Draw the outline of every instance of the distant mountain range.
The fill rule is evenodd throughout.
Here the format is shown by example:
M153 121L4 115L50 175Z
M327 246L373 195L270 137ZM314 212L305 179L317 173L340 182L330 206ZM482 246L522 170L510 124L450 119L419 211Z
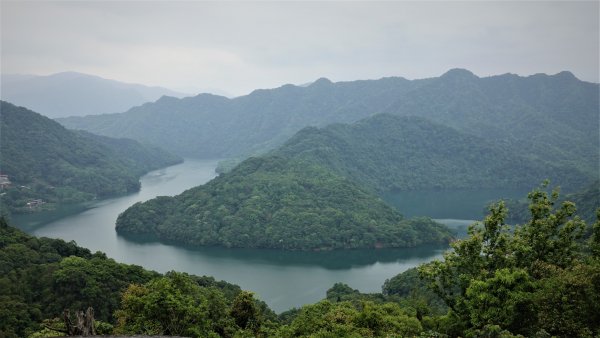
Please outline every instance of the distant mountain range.
M128 139L116 139L91 134L87 132L68 130L56 122L32 111L0 100L0 171L4 176L0 194L1 212L28 212L47 208L51 209L62 203L73 203L123 194L136 191L140 188L139 177L148 171L181 162L183 159L152 146L145 146L136 141Z
M128 137L158 145L183 156L200 157L245 157L251 154L263 153L282 144L296 132L307 126L323 126L338 122L349 123L381 112L395 115L423 117L470 135L482 138L528 157L576 167L589 176L597 176L600 157L598 113L599 107L599 85L578 80L569 71L553 75L538 74L526 77L509 74L480 78L464 69L453 69L439 77L412 81L398 77L385 78L374 80L333 83L326 79L320 79L305 87L287 85L274 89L254 91L250 94L232 99L206 94L181 99L164 97L155 102L135 107L124 113L59 119L67 127L115 137Z
M18 105L24 106L48 117L54 118L59 117L92 115L97 114L122 112L146 102L154 101L165 95L183 98L186 94L159 87L150 87L138 84L125 83L96 76L74 72L63 72L45 76L12 74L2 75L0 79L1 87L0 93L2 99Z

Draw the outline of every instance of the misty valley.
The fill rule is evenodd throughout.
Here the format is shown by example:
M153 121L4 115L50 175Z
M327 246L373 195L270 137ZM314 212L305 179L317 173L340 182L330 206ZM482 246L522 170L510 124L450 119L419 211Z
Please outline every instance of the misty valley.
M141 92L124 112L64 117L56 105L35 100L36 112L24 102L1 101L0 252L0 337L41 337L75 333L64 310L93 310L93 331L98 334L137 334L203 337L445 337L594 336L600 334L600 162L598 84L580 80L571 73L479 77L466 69L453 69L438 77L412 80L397 77L336 83L324 78L302 86L288 84L232 98L208 94L153 97L158 89L143 91L152 101L139 104ZM24 78L8 92L17 100L47 84L85 91L86 85L111 94L135 88L96 77L69 75Z

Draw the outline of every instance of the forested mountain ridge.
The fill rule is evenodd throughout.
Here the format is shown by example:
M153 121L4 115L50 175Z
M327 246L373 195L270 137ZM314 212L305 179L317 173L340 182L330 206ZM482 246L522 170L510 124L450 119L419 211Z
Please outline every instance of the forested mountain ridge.
M120 234L137 235L141 234L152 235L161 240L196 246L215 246L269 248L297 250L343 249L377 247L412 247L420 244L445 242L451 238L449 231L443 226L426 218L407 220L377 197L350 181L317 164L275 156L266 156L247 159L230 172L221 175L204 185L190 189L174 197L159 197L143 203L137 203L126 210L117 219L116 229Z
M151 170L181 162L181 158L154 147L145 147L136 141L124 139L113 139L84 132L69 131L53 120L22 107L0 101L0 153L1 157L0 168L3 175L7 175L11 184L3 187L1 199L4 207L13 212L23 212L53 206L57 203L70 203L123 194L139 190L139 176Z
M166 97L154 102L130 109L125 113L62 119L58 120L69 128L88 130L103 135L121 137L125 136L159 145L182 155L196 157L227 157L242 156L275 148L305 126L324 126L335 122L348 123L382 112L398 115L418 116L451 126L460 131L505 144L514 150L525 151L535 158L546 158L555 162L579 167L589 175L597 175L599 154L597 116L599 104L598 84L581 81L568 72L551 75L540 74L525 77L509 74L480 78L465 70L456 69L436 78L409 80L395 77L372 80L333 83L326 79L320 79L306 87L287 85L275 89L257 90L248 95L230 99L206 94L180 99Z
M567 164L578 167L597 178L599 170L598 164L600 159L598 113L600 108L599 85L578 80L572 73L564 71L555 75L538 74L526 77L509 74L479 78L467 70L453 69L437 79L416 88L403 98L386 108L385 112L401 115L417 115L492 141L503 143L520 153L525 153L534 158L548 160L558 164Z
M241 155L273 148L279 145L301 128L310 125L324 125L335 122L351 120L338 111L354 111L347 116L363 117L363 106L368 103L367 114L379 111L392 102L399 92L405 91L404 84L409 82L403 79L391 78L372 86L372 81L359 81L346 83L339 88L327 79L319 79L307 87L299 87L292 85L286 85L276 89L258 89L248 95L230 99L216 95L206 94L180 99L164 97L153 103L148 103L120 114L107 114L82 118L74 117L57 120L69 128L86 130L107 136L128 135L135 139L161 145L170 150L185 156L215 158ZM373 94L372 100L368 102L354 102L361 92Z
M323 128L307 127L296 134L282 146L271 153L281 156L299 159L324 166L345 177L366 187L382 192L393 190L479 188L519 187L532 188L539 182L549 179L556 184L575 189L588 183L592 180L574 166L560 166L548 161L529 158L505 145L472 135L417 117L405 117L386 114L379 114L351 124L335 124Z

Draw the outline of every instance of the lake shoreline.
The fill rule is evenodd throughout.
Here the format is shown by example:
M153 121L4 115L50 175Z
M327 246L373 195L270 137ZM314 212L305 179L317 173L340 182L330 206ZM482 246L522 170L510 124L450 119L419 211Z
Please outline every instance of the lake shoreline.
M189 248L142 240L128 240L114 231L117 215L135 203L163 195L173 196L195 186L206 183L217 175L214 171L219 160L207 160L185 159L184 163L150 172L141 178L142 187L139 192L125 196L96 202L83 211L53 220L28 231L37 236L60 238L67 241L75 240L80 245L93 251L101 251L119 262L139 265L145 268L163 273L174 270L197 275L205 275L239 285L244 289L253 291L275 311L280 312L324 299L326 290L339 281L363 292L381 292L381 287L386 280L408 269L441 257L450 246L443 245L398 249L365 249L318 251L287 251L263 249ZM454 222L455 227L470 224L470 220L444 220Z

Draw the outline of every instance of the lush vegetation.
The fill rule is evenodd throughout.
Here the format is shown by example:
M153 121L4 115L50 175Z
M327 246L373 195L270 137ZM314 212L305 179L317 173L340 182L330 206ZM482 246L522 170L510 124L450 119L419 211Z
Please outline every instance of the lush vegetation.
M384 78L379 80L332 83L326 79L321 79L306 87L287 85L272 90L257 90L248 95L231 99L210 95L200 95L184 99L166 98L117 114L59 119L67 127L86 130L99 134L116 137L130 137L143 142L153 143L183 156L220 158L242 156L262 150L275 148L304 127L354 122L377 113L422 117L503 146L515 152L545 163L549 161L560 167L577 167L588 177L597 178L600 150L597 137L600 132L598 122L599 85L578 80L571 73L565 72L550 76L541 74L525 77L509 74L480 78L465 70L455 69L437 78L409 81L402 78Z
M117 221L117 231L122 234L151 234L162 240L192 245L239 247L274 248L293 250L304 250L379 247L411 247L425 243L437 243L446 241L451 237L445 227L426 218L406 220L396 211L381 200L348 180L332 173L321 166L305 161L297 161L275 156L248 159L229 173L221 175L205 185L191 189L175 197L159 197L143 203L137 203L120 215Z
M212 316L207 319L201 318L202 323L210 322L209 327L202 327L208 331L215 331L222 335L226 332L232 333L241 328L236 325L236 313L230 314L229 308L238 302L252 302L242 305L253 307L253 320L275 320L275 315L264 303L247 296L238 286L223 282L217 282L211 277L202 277L176 273L168 273L164 276L137 266L118 263L99 252L93 253L70 242L54 239L32 237L10 226L0 217L0 337L24 337L36 331L43 331L51 337L59 332L44 329L43 324L60 329L60 318L64 309L70 309L71 313L92 306L102 331L107 334L113 330L124 333L182 334L206 337L196 331L174 330L175 323L170 323L177 317L167 316L169 305L177 314L188 315L185 319L208 312ZM191 319L187 325L194 326L200 323ZM162 321L149 317L162 315ZM135 307L145 305L143 311Z
M96 331L105 334L121 334L174 335L196 337L225 337L356 336L386 336L390 334L417 334L423 330L414 309L375 295L369 300L344 296L344 300L335 300L336 295L346 292L347 286L336 285L328 293L328 300L277 316L263 302L256 300L251 292L243 291L234 285L216 281L210 277L200 277L174 272L163 275L145 270L138 266L117 263L99 252L93 254L88 250L60 240L33 237L7 225L4 219L0 219L0 259L2 270L0 281L0 334L4 337L40 337L62 335L50 328L62 329L60 318L64 308L72 312L91 306L95 309Z
M550 195L542 188L529 193L530 217L527 222L512 229L504 223L507 211L502 202L490 207L490 213L481 224L474 225L469 230L469 238L452 243L452 250L445 253L443 261L435 261L420 267L420 274L450 309L446 317L434 319L436 330L451 336L510 336L514 334L529 336L591 337L600 334L600 209L589 238L581 239L589 225L574 215L576 208L573 202L558 203L558 191L553 191Z
M117 219L117 231L124 235L150 234L162 240L191 245L293 249L327 249L373 247L407 247L441 241L445 236L426 219L405 221L370 193L392 189L447 188L469 188L528 187L531 183L549 177L570 187L581 186L588 182L583 174L574 168L568 170L549 163L534 161L478 137L462 134L453 129L432 123L420 118L379 114L350 125L334 125L319 129L313 127L304 129L278 149L263 157L251 158L204 186L192 189L174 198L162 197L134 205Z
M26 336L37 337L57 335L44 326L60 327L58 317L64 308L75 310L90 305L96 308L97 330L105 334L158 334L197 337L372 337L408 336L433 337L575 337L596 337L600 331L600 208L593 226L574 215L575 205L571 202L558 203L558 194L539 189L529 194L530 216L527 222L513 229L504 223L507 210L502 202L493 206L484 221L471 227L467 238L454 242L442 261L434 261L407 271L385 282L382 293L363 294L339 282L328 290L325 300L276 315L250 293L235 286L206 277L199 277L173 272L162 275L134 266L117 263L100 253L93 254L73 243L29 236L0 220L0 335L8 337ZM588 228L592 228L589 238L581 238Z
M179 162L181 159L155 147L146 147L133 140L123 139L113 139L84 132L69 131L57 123L32 111L1 101L0 106L0 136L1 172L9 177L12 184L1 191L2 211L26 212L52 207L59 203L72 203L122 194L139 190L140 186L138 179L145 172ZM41 200L46 204L31 207L26 204L31 200Z
M112 321L112 313L119 307L121 290L125 288L131 283L145 283L158 275L140 267L116 263L101 253L92 254L89 250L79 247L75 243L45 238L35 238L7 225L3 217L0 221L0 304L0 335L7 337L22 337L37 329L42 319L60 317L64 309L80 310L92 305L96 311L96 318L105 321Z
M596 181L591 184L578 191L562 196L559 202L568 201L573 202L577 207L577 214L584 220L589 223L593 223L596 218L596 210L600 203L600 181ZM509 200L505 202L506 206L509 211L507 215L507 221L513 223L523 223L527 221L529 217L529 200Z
M319 164L330 169L334 172L362 185L378 191L397 190L467 188L496 188L517 187L532 188L532 182L539 182L548 178L559 184L573 188L589 183L589 179L575 168L560 167L546 161L533 160L500 144L478 137L458 132L454 129L419 118L379 114L349 125L337 124L318 129L313 127L303 129L273 153L278 155Z

